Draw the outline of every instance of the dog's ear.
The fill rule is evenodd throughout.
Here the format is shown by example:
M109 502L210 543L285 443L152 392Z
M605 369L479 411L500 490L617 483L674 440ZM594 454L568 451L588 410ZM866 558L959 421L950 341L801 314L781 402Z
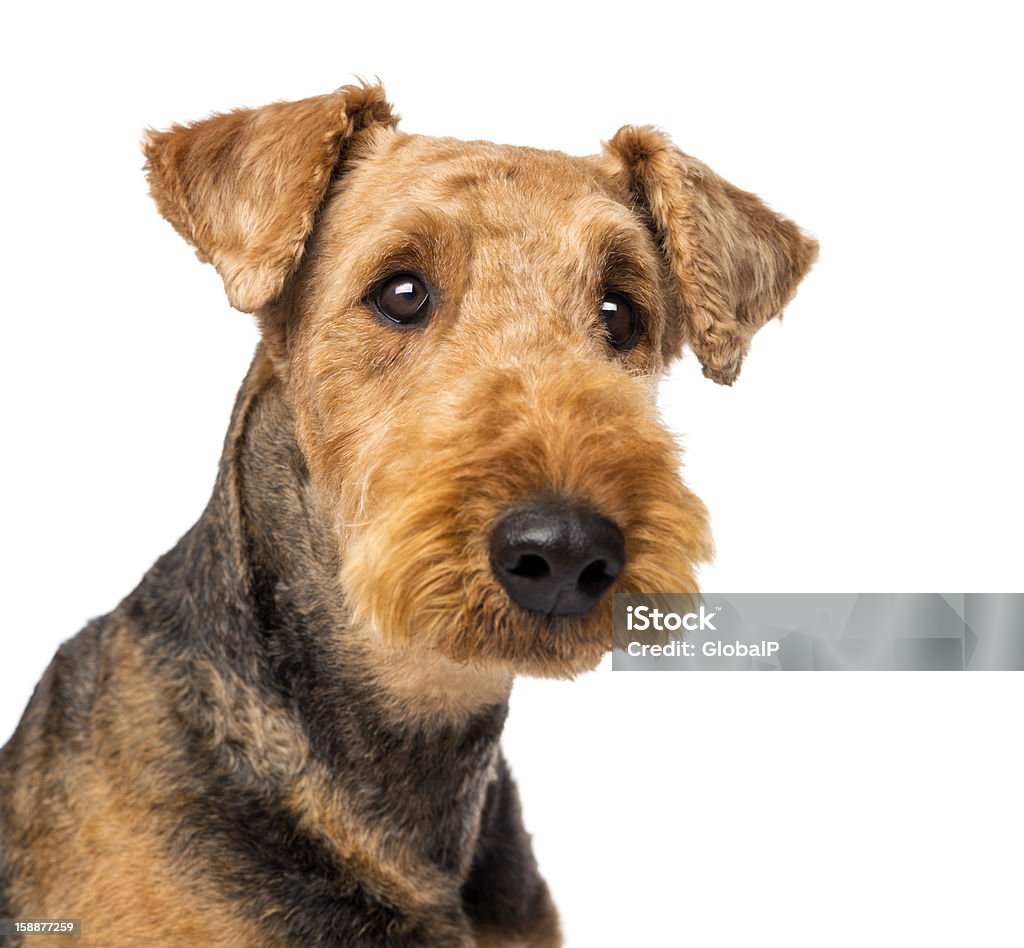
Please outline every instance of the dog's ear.
M669 327L665 340L665 360L678 356L682 346L687 343L700 360L706 377L728 386L736 379L754 333L773 317L778 316L817 257L818 243L802 233L796 225L770 210L758 197L734 187L700 162L679 151L665 134L652 127L624 126L605 147L604 163L610 162L614 174L624 178L633 200L645 209L680 295L682 325Z
M397 122L381 86L344 86L333 94L253 109L242 109L162 132L149 132L143 145L151 193L163 215L196 250L199 258L212 263L222 278L232 306L251 313L277 298L289 277L297 267L346 138L371 125L394 126Z

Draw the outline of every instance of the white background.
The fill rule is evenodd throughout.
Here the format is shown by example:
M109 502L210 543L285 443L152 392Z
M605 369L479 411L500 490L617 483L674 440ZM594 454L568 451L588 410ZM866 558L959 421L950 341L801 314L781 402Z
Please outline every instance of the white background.
M736 388L715 387L688 358L663 386L665 419L685 437L688 482L711 508L719 558L702 576L707 591L1014 591L1022 589L1021 363L1024 323L1017 276L1021 259L1020 33L1001 4L660 4L634 1L617 4L340 4L19 5L5 15L2 70L3 500L0 740L7 736L55 647L91 617L109 610L201 512L211 486L230 407L256 341L252 320L229 309L213 269L201 266L147 199L138 144L143 127L328 91L358 74L383 78L408 130L591 152L623 123L653 122L736 184L755 191L821 239L821 259L780 324L762 330ZM603 669L575 683L521 682L505 740L540 861L561 909L569 946L1020 946L1022 678L1018 675L626 675Z

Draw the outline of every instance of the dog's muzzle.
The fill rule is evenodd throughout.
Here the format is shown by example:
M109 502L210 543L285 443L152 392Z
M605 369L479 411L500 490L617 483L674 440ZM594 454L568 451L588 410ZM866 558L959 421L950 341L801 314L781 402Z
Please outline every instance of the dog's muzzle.
M625 567L625 547L622 533L615 523L585 507L567 501L545 501L512 510L493 527L490 538L490 557L493 571L513 601L524 609L547 616L561 616L585 613L596 604Z

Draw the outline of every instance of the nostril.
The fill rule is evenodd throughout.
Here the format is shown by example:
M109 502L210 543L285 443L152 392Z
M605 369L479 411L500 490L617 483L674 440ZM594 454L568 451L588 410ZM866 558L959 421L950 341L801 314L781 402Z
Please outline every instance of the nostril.
M599 559L584 567L577 580L577 588L586 595L598 596L606 590L616 577L608 571L607 562L603 559Z
M534 554L522 554L513 566L507 570L510 574L529 579L542 579L548 577L551 571L548 562L541 556Z

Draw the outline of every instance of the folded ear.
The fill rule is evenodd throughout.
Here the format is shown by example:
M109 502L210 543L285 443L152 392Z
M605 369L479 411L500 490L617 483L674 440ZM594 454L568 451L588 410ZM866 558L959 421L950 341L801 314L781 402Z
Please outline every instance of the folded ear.
M369 125L394 126L397 122L381 86L344 86L333 94L217 115L186 126L176 125L164 132L149 132L143 145L151 193L161 213L196 250L201 259L212 263L222 278L232 306L249 313L274 300L299 263L318 210L326 194L345 139Z
M817 257L818 243L802 233L796 225L770 210L758 197L734 187L703 164L679 151L665 134L654 128L625 126L605 145L606 159L613 163L613 172L624 176L634 198L646 209L681 297L683 325L666 335L666 359L679 355L682 343L688 344L701 362L705 376L724 384L733 384L754 333L771 318L778 316Z

